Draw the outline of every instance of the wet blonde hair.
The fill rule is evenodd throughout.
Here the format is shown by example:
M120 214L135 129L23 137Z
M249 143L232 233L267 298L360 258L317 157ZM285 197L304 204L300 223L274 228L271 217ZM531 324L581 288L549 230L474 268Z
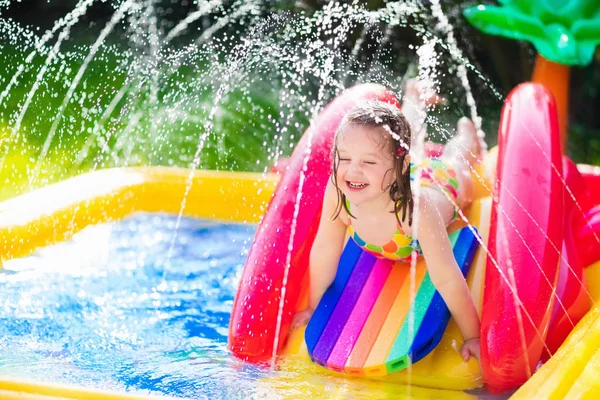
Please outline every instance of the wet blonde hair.
M357 126L371 128L380 128L383 145L388 147L394 161L395 180L389 187L389 194L394 203L394 213L399 224L408 216L409 225L412 225L413 201L410 180L410 167L404 171L405 159L409 154L411 139L411 128L407 119L396 106L380 101L365 101L358 104L345 115L336 131L333 149L333 168L332 181L337 193L337 205L332 218L337 218L344 207L349 216L354 218L348 208L346 198L339 186L337 180L337 174L339 163L339 154L337 146L338 138L347 128Z

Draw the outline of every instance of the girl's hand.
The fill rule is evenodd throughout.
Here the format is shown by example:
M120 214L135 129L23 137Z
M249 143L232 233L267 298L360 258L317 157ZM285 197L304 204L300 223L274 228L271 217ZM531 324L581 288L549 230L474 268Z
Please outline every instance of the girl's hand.
M480 358L480 338L473 338L465 341L460 349L460 353L465 362L469 360L472 354L479 362Z
M293 318L290 327L290 329L294 329L301 326L306 325L307 325L312 316L314 310L313 310L309 308L301 312L296 313Z

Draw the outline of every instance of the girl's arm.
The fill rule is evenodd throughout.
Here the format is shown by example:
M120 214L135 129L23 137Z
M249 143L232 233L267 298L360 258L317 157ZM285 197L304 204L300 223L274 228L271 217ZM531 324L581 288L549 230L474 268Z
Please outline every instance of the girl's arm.
M309 269L310 277L308 309L298 313L294 316L290 327L293 328L307 324L324 293L334 280L338 265L345 241L346 224L342 220L341 215L334 219L332 219L337 203L337 197L336 190L330 179L326 188L318 231L312 246L309 259Z
M470 291L454 256L442 214L447 214L448 210L440 210L440 207L446 207L446 204L436 205L441 202L436 197L438 193L433 194L424 189L420 199L419 206L418 239L425 258L432 283L443 298L458 326L465 341L479 338L480 332L480 322Z
M324 293L334 280L338 265L345 241L346 226L340 217L332 219L337 203L337 197L336 190L331 180L328 180L324 198L321 216L318 231L313 244L310 254L309 266L310 276L309 299L309 307L312 311L315 309Z

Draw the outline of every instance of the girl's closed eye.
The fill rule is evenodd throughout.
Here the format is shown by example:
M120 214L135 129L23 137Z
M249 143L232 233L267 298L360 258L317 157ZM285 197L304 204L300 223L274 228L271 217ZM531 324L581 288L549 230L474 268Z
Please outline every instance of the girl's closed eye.
M378 164L377 163L376 161L366 160L368 161L364 161L365 164L374 165Z

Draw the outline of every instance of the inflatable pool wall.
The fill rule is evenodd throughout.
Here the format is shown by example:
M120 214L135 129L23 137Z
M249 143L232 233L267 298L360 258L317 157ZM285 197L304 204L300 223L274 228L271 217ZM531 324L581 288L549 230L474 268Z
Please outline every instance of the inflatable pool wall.
M560 259L558 282L551 320L546 341L547 348L542 355L542 361L547 361L558 349L575 326L591 308L592 299L589 293L584 272L585 263L577 247L576 233L579 226L584 223L585 213L591 206L592 202L586 187L585 182L575 163L567 157L563 156L563 176L565 187L563 198L564 210L563 214L564 222L562 252Z

